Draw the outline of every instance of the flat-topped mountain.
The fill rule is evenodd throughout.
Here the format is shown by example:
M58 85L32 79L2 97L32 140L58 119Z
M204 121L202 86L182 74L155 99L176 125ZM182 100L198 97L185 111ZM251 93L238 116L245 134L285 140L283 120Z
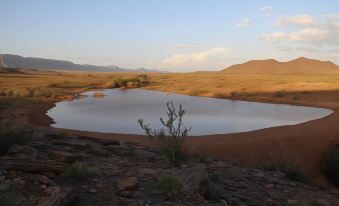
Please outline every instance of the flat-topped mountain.
M232 73L257 73L276 74L280 74L311 73L339 73L339 67L333 63L329 61L323 61L301 57L299 58L285 62L280 62L273 59L263 60L252 60L242 64L233 65L221 71L223 72Z
M68 61L49 59L38 58L28 57L24 57L16 55L6 54L0 54L0 67L7 68L29 68L43 70L56 70L75 71L79 71L102 72L128 72L139 71L137 70L121 68L117 66L113 65L107 66L98 66L85 64L85 65L80 64L76 64L72 62ZM145 69L141 72L150 72ZM152 70L150 71L154 72L157 70Z

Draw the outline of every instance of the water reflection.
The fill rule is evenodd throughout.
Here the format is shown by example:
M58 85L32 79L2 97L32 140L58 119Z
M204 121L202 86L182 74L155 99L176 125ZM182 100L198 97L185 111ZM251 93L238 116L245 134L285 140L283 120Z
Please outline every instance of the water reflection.
M128 90L112 89L110 90L104 90L105 98L98 98L92 97L93 92L88 92L84 93L87 97L70 101L59 102L47 114L56 122L52 126L58 128L74 129L76 130L113 133L143 134L143 131L138 127L137 119L142 118L154 128L160 128L159 116L166 116L166 102L171 101L176 104L182 103L184 108L187 112L184 118L185 123L192 127L191 135L200 135L230 133L249 131L270 127L296 124L323 117L333 112L326 109L307 107L276 104L257 103L251 102L227 100L204 97L195 97L186 95L174 94L138 89Z

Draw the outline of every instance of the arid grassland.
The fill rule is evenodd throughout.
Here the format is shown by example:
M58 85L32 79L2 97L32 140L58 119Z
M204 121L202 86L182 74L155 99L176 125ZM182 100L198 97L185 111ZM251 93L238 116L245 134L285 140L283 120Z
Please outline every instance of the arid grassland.
M272 74L232 74L217 72L178 73L147 73L147 77L139 73L119 73L41 72L29 70L23 70L15 73L0 73L1 114L2 118L13 118L33 124L42 129L58 132L65 131L69 134L88 135L98 138L109 138L124 141L132 141L144 144L151 144L148 139L140 136L132 135L106 134L82 132L77 131L54 129L47 127L52 122L44 113L52 107L54 103L63 99L77 98L79 93L85 91L106 88L132 88L141 87L146 89L200 96L265 102L284 103L322 107L332 109L336 112L339 107L339 76L335 74L286 74L282 75ZM316 183L327 183L320 171L318 163L322 152L339 141L339 115L335 112L327 117L297 125L264 129L256 131L233 134L223 134L188 138L186 144L187 149L193 153L208 155L250 166L260 167L276 159L280 159L303 169L309 174Z

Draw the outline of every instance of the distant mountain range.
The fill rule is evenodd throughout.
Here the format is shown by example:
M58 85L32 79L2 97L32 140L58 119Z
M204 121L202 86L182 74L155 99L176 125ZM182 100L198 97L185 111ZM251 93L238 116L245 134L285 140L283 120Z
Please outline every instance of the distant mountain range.
M246 62L247 63L233 65L221 71L223 72L228 73L248 73L246 74L252 73L275 74L282 74L315 73L339 73L339 67L333 63L329 61L323 61L301 57L299 58L285 62L280 62L273 59L263 60L254 60Z
M48 59L28 57L24 57L16 55L8 54L0 54L0 67L5 68L27 68L43 70L54 70L75 71L79 71L102 72L163 72L163 71L151 69L146 69L142 68L133 70L133 69L120 68L120 67L114 65L106 66L102 66L75 64L72 62L68 61Z

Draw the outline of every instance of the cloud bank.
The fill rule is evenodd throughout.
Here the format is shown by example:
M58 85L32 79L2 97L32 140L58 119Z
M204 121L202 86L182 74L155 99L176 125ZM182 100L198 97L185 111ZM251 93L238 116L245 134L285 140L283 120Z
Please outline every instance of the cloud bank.
M192 53L177 53L170 56L166 58L161 61L159 66L163 68L197 68L204 69L216 67L216 68L220 67L225 60L232 52L232 50L228 48L217 47L208 50Z
M330 15L326 15L322 20L318 20L314 17L308 15L302 14L304 15L288 16L280 16L277 20L276 24L279 25L292 27L291 26L297 27L297 31L288 32L284 32L280 31L267 34L258 35L258 38L265 41L273 43L274 42L288 41L305 43L313 45L322 46L339 46L339 14Z

